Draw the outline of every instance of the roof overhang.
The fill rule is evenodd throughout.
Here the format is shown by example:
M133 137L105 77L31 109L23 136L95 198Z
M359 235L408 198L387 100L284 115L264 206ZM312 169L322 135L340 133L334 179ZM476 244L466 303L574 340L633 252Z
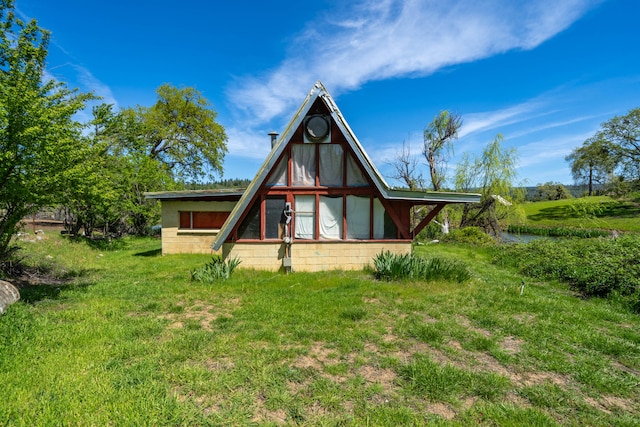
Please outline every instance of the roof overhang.
M391 200L395 200L407 202L413 205L445 204L452 203L476 203L480 202L481 194L469 193L437 192L427 191L391 190L387 190L383 192L386 199Z
M144 193L146 199L154 199L163 201L167 201L171 200L176 201L213 201L218 200L222 201L227 200L239 200L244 193L245 189L234 189L232 190L227 189L223 190L192 190L176 191L154 192L148 192Z

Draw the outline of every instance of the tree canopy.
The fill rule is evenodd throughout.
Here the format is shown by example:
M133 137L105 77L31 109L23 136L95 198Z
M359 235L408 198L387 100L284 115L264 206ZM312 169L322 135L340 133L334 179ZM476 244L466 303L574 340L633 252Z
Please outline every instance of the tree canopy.
M502 221L514 212L514 201L520 201L523 197L522 191L514 188L514 182L517 177L516 169L518 160L517 151L513 148L505 150L502 146L503 137L500 133L484 149L481 155L472 158L465 153L462 160L456 168L456 189L460 191L481 193L481 203L464 205L460 223L460 227L471 226L478 226L496 235L503 227Z
M570 164L573 177L576 182L588 184L588 196L593 195L594 189L594 185L599 184L603 185L609 181L618 163L618 157L615 153L616 149L600 132L584 142L582 146L575 149L564 159Z
M160 161L169 167L175 178L195 181L204 177L210 178L214 174L222 175L223 169L222 165L227 149L226 143L227 139L224 129L216 120L217 113L211 108L211 104L195 88L189 87L180 89L165 83L157 89L158 101L151 107L138 107L136 112L141 123L144 141L147 145L147 152L150 158Z
M91 96L68 89L64 83L44 79L45 61L48 53L49 33L39 28L35 19L27 23L15 17L13 0L1 0L0 5L0 258L7 256L11 239L23 217L54 202L60 194L65 171L82 161L81 126L74 118L74 114L82 109Z
M453 141L458 137L458 132L462 125L462 118L457 114L444 110L434 117L434 118L424 130L424 137L423 154L429 167L432 189L435 191L440 191L446 178L445 174L446 166L449 157L453 152Z
M611 184L625 182L637 187L640 186L640 108L634 108L624 115L614 117L603 123L598 131L584 142L582 146L575 149L565 158L570 164L573 176L576 182L588 184L589 188L589 195L593 194L595 184Z
M217 113L199 91L192 87L178 88L166 83L157 89L157 102L149 107L124 108L116 111L112 105L94 105L91 122L79 123L75 115L98 97L69 89L65 83L48 78L45 70L50 35L33 20L27 23L16 17L13 0L0 0L0 261L9 257L11 238L18 231L22 219L44 207L62 205L66 213L68 230L74 234L83 229L87 236L98 226L115 233L146 233L159 217L158 203L145 199L144 192L174 189L180 183L210 181L214 175L222 176L227 137L223 127L216 121Z

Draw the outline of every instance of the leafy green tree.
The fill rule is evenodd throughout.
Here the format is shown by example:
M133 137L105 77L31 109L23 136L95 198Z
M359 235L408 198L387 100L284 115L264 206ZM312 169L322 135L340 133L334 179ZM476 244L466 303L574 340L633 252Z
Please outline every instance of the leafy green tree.
M614 145L616 152L623 167L623 173L629 180L640 181L640 108L631 109L628 114L621 116L617 116L602 124L601 131L595 136L605 140Z
M465 204L461 215L460 228L471 226L478 226L491 233L496 234L502 230L505 219L518 213L516 203L521 201L524 196L522 189L514 188L514 182L517 177L516 167L518 159L515 147L505 151L501 146L503 139L502 135L498 134L493 141L486 146L481 156L471 158L465 153L456 170L456 187L458 191L473 192L481 192L481 202L474 204Z
M149 226L159 220L159 208L157 202L144 198L144 192L172 189L174 184L168 167L160 161L149 156L146 141L141 137L143 125L135 110L127 109L115 112L112 105L103 104L94 107L90 133L83 155L84 161L66 173L67 182L64 201L68 214L66 221L70 233L77 234L82 228L86 236L91 236L94 228L101 226L105 232L117 235L128 233L142 235L147 233Z
M536 191L536 200L556 200L569 199L573 197L568 189L562 184L558 182L549 182L542 184L538 184Z
M222 165L227 149L226 143L227 139L223 126L216 122L217 114L207 99L196 89L189 87L180 89L165 83L157 89L158 100L151 108L139 107L137 113L142 124L143 138L147 145L147 153L150 158L160 161L170 169L176 180L189 180L196 181L200 178L209 178L215 174L222 175L223 169Z
M599 132L594 136L586 140L581 147L574 149L571 154L565 157L565 161L569 162L574 180L578 183L586 183L588 187L588 196L593 195L594 189L594 185L603 185L610 181L617 166L619 159L615 145L606 139L603 133Z
M15 16L13 0L0 0L0 259L9 255L12 235L17 231L22 218L54 202L59 195L65 170L82 161L81 154L82 150L81 125L73 119L74 114L84 108L85 103L92 96L69 90L63 83L44 79L45 61L48 53L49 33L39 27L35 20L26 23Z

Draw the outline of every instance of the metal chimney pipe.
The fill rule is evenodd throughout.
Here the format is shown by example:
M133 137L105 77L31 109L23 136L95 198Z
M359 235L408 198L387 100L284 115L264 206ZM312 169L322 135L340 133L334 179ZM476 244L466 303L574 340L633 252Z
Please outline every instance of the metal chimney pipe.
M276 132L271 132L267 134L271 137L271 148L275 148L273 147L275 146L277 141L277 136L280 135Z

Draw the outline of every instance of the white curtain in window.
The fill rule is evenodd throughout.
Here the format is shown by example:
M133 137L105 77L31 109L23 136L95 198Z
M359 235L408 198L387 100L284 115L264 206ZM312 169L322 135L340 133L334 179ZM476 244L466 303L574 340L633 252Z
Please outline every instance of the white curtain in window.
M347 186L368 186L368 182L357 163L350 154L347 157Z
M285 155L273 170L273 172L269 179L267 185L274 186L287 186L287 173L288 157L289 156Z
M314 239L315 221L315 195L302 195L295 197L294 210L295 231L294 236L298 239Z
M315 186L316 166L316 144L292 144L292 185L297 186Z
M321 196L319 204L319 215L320 237L324 239L342 239L343 231L343 197L337 197Z
M370 239L370 197L354 196L347 196L347 213L346 217L347 225L347 239Z
M320 157L319 162L320 174L319 172L320 185L325 186L343 186L343 149L341 145L337 144L321 144L319 147L319 155Z
M382 239L386 236L384 236L385 227L384 229L385 221L385 209L381 202L378 198L374 198L374 209L373 207L374 214L374 220L373 224L374 228L374 239Z

